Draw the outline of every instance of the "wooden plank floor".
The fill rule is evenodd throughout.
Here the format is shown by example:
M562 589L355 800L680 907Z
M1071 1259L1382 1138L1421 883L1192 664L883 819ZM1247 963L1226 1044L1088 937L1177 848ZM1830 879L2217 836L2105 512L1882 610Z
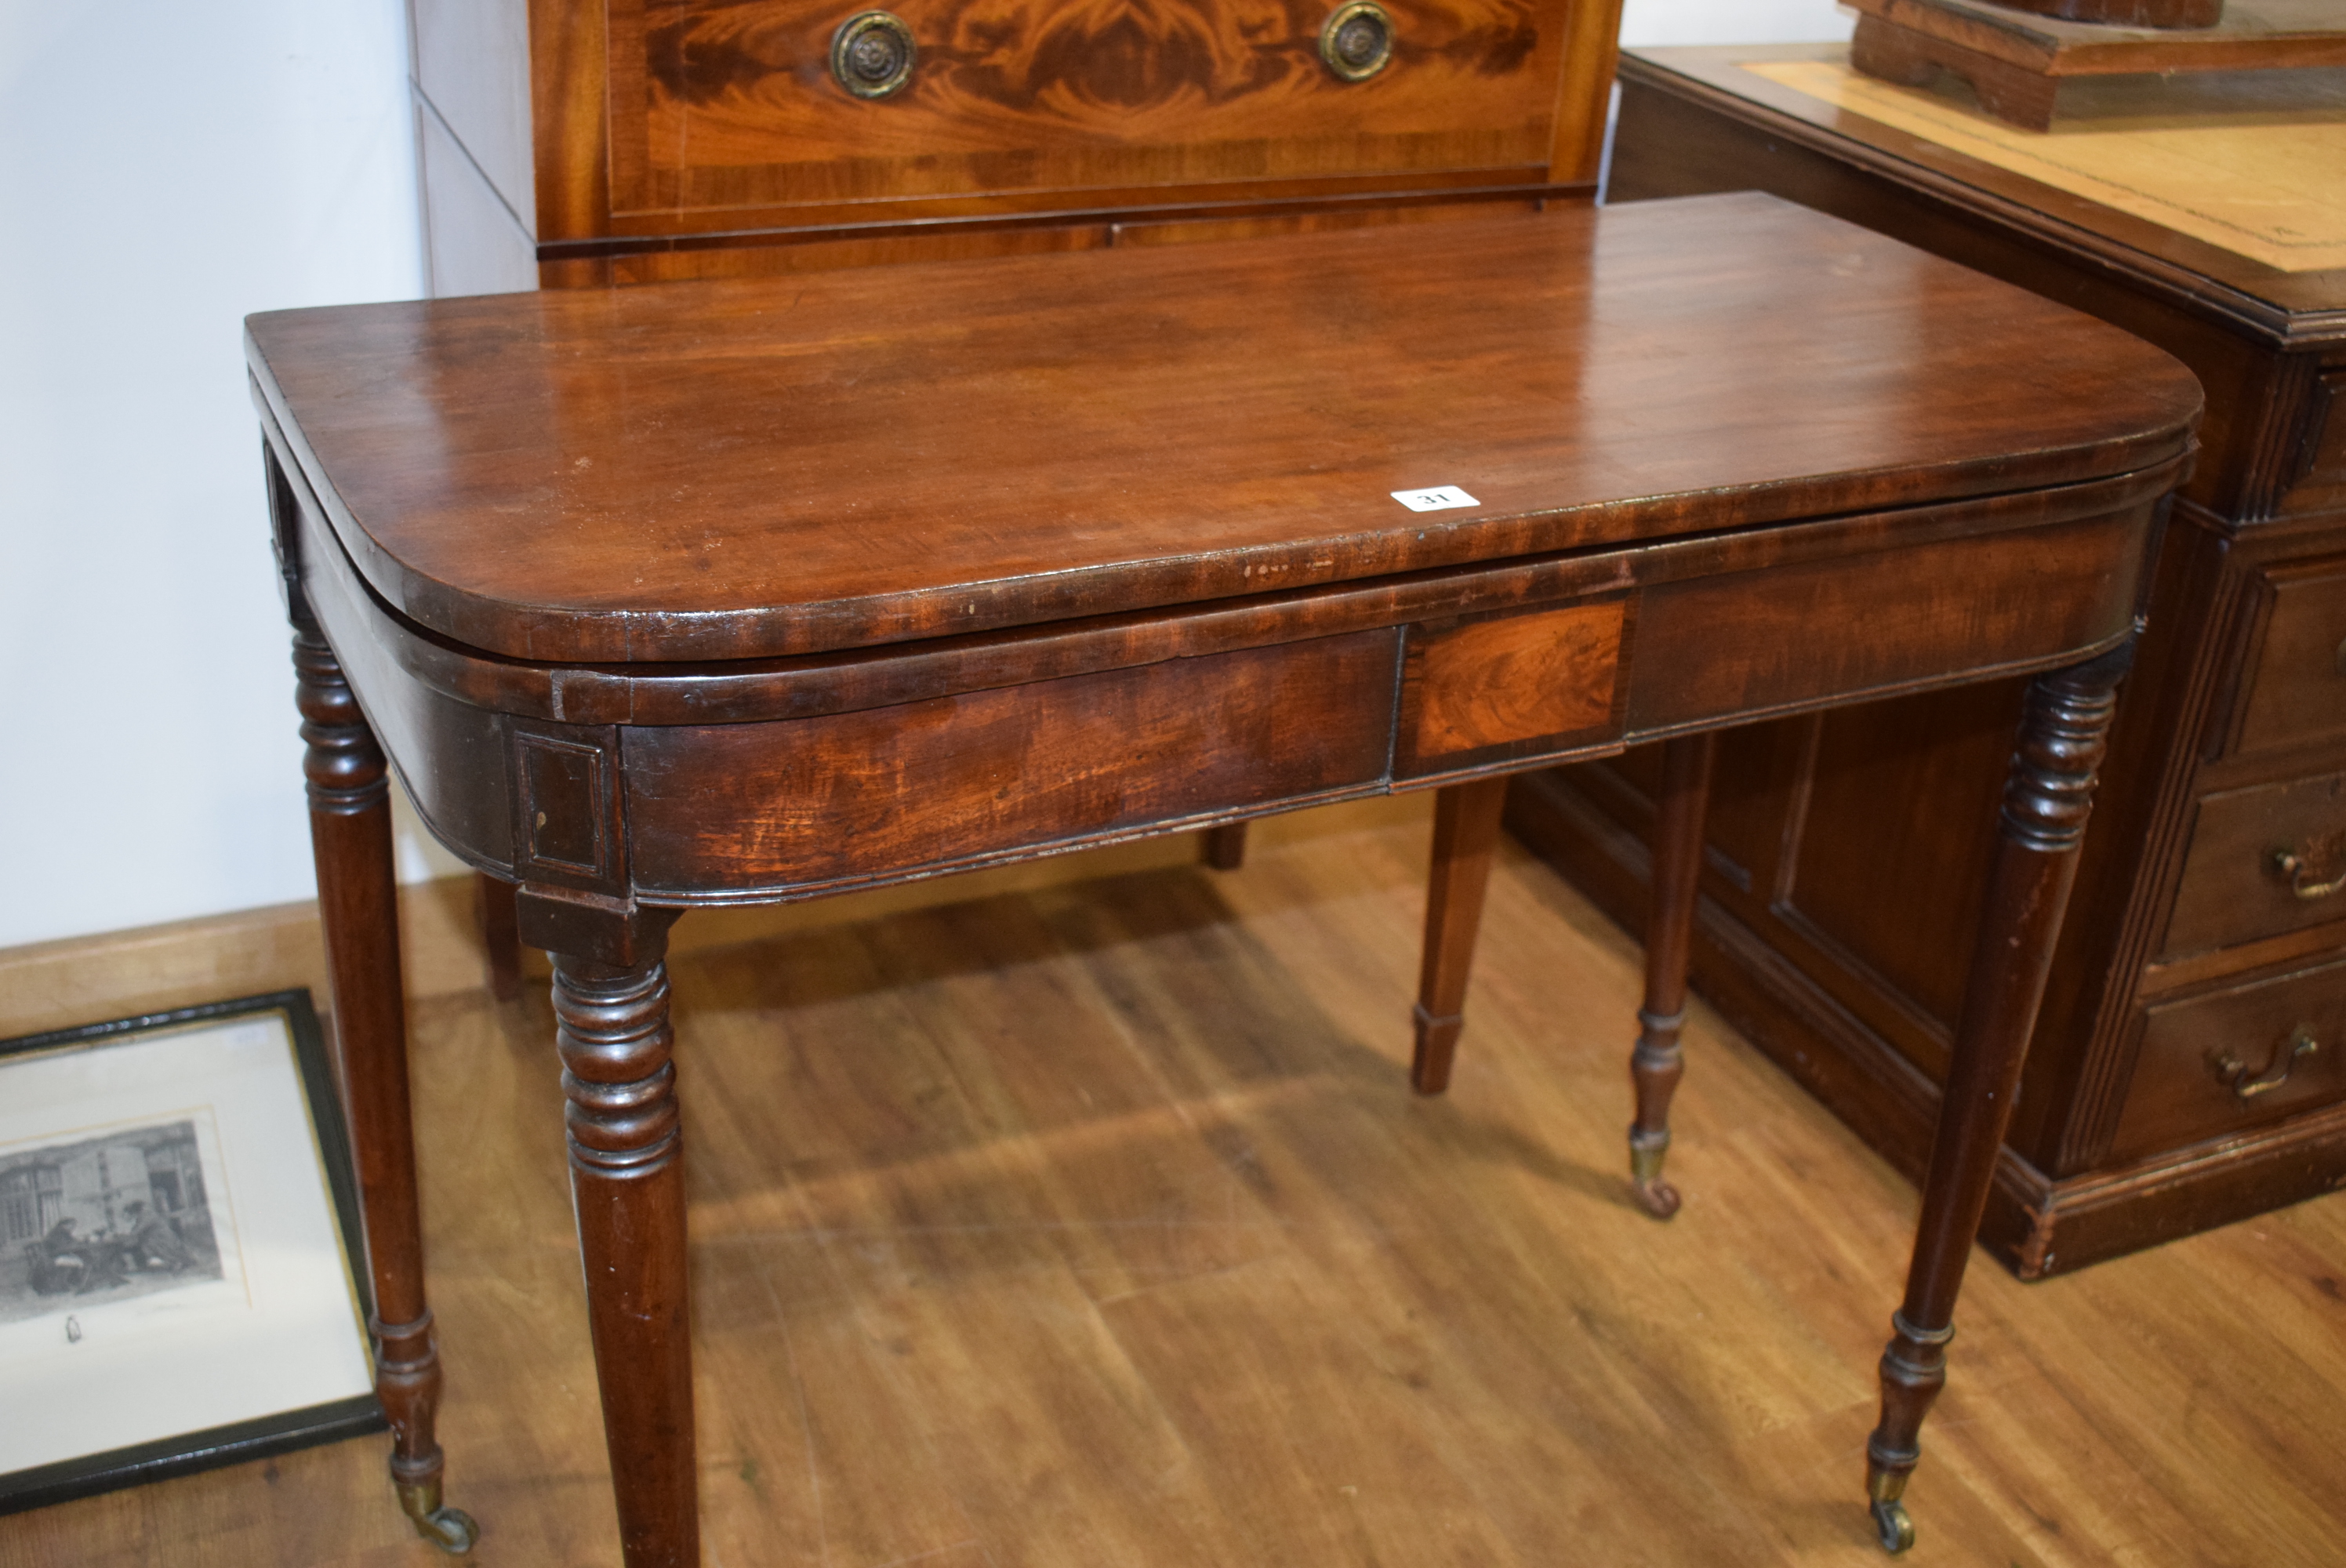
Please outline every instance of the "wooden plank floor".
M1860 1498L1876 1359L1901 1277L1913 1194L1698 1005L1672 1160L1687 1207L1665 1227L1629 1207L1622 1167L1637 948L1519 850L1495 874L1460 1068L1446 1100L1415 1101L1403 1082L1428 819L1422 797L1262 823L1244 871L1163 871L892 914L857 912L787 940L698 947L676 965L690 1192L706 1560L718 1567L1131 1568L1878 1563ZM1960 1315L1953 1372L1912 1488L1921 1564L2318 1564L2346 1561L2346 1197L2336 1197L2028 1288L1981 1257ZM424 1003L414 1023L427 1220L448 1380L450 1499L482 1519L481 1563L613 1563L617 1551L567 1202L549 1008L460 995ZM375 1438L0 1521L6 1564L430 1564L396 1516Z

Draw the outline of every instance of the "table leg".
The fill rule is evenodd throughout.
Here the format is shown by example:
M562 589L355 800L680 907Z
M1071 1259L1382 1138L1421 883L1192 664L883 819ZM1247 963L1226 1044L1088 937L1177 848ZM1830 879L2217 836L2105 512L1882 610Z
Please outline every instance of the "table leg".
M1628 1137L1634 1192L1639 1205L1656 1218L1668 1219L1680 1207L1680 1195L1661 1175L1671 1140L1668 1112L1684 1068L1680 1045L1690 945L1703 854L1705 820L1715 751L1714 735L1707 733L1666 741L1653 850L1644 1003L1638 1015L1642 1030L1630 1059L1637 1109Z
M553 992L564 1077L572 1187L625 1563L628 1568L688 1568L699 1561L680 1127L675 1092L668 987L664 964L667 916L644 921L630 943L632 962L614 965L556 952Z
M1248 823L1239 821L1207 829L1203 834L1202 859L1209 867L1219 871L1237 871L1243 866L1247 843Z
M1499 834L1506 779L1494 777L1438 789L1419 1001L1414 1009L1415 1041L1410 1082L1419 1094L1432 1095L1446 1089L1457 1041L1463 1030L1463 1006L1493 852Z
M520 949L516 921L515 885L484 873L475 873L476 915L492 998L501 1003L515 1000L521 993Z
M420 1534L451 1553L468 1552L478 1532L469 1515L442 1504L443 1456L434 1432L443 1379L425 1297L413 1149L386 763L334 654L297 596L294 601L294 653L319 900L330 964L335 1042L350 1109L372 1289L377 1394L395 1432L390 1468L400 1502Z
M2130 663L2130 646L2083 665L2038 677L2030 686L2002 808L2000 837L1954 1040L1902 1306L1892 1318L1893 1335L1880 1363L1882 1416L1868 1444L1868 1492L1881 1543L1892 1553L1911 1546L1914 1532L1902 1497L1918 1461L1920 1424L1944 1383L1953 1311L1993 1179L2074 876L2119 681Z

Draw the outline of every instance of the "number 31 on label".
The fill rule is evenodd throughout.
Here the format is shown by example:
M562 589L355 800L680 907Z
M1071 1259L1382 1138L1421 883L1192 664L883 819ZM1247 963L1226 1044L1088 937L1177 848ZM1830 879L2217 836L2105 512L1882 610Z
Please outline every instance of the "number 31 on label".
M1477 499L1457 486L1447 485L1437 487L1391 492L1392 497L1412 511L1421 513L1447 509L1474 507L1482 504Z

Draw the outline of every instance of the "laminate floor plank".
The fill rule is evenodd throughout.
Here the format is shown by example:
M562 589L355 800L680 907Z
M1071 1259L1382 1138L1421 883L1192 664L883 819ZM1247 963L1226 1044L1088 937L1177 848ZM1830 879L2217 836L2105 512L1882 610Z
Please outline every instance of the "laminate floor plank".
M1453 1087L1433 1101L1411 1095L1405 1074L1430 814L1423 797L1262 821L1239 873L1158 866L944 901L859 899L737 942L714 915L673 962L686 1136L703 1513L711 1568L1293 1568L1804 1567L1880 1564L1859 1498L1878 1358L1912 1226L1913 1191L1698 1003L1670 1162L1687 1204L1660 1226L1628 1201L1623 1165L1639 949L1517 849L1498 856ZM2328 1564L2346 1525L2346 1195L2027 1287L1978 1258L1912 1499L1923 1535L1910 1563L2068 1568ZM612 1564L616 1540L565 1173L559 1080L548 1003L449 993L416 1004L413 1049L434 1293L448 1372L449 1499L483 1520L482 1564ZM398 1518L373 1438L0 1520L0 1564L420 1567L440 1561Z

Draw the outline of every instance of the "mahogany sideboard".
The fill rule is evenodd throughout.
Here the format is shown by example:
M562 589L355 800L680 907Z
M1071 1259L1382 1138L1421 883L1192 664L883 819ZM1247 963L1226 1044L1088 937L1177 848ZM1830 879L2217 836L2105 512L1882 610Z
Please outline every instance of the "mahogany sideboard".
M1611 200L1747 188L1770 190L2025 286L2159 343L2196 370L2210 395L2203 454L2178 502L2154 576L2147 636L2115 722L2112 765L1986 1217L1984 1240L2025 1278L2053 1274L2333 1189L2346 1179L2346 267L2285 270L1990 162L1970 131L1934 138L1830 104L1741 66L1748 63L1839 64L1841 50L1804 46L1626 53ZM1724 738L1693 957L1698 983L1725 1015L1892 1163L1919 1175L1930 1145L1967 955L1943 939L1946 911L1979 908L1994 838L1982 830L2022 686L2008 682L1774 723ZM1625 923L1642 920L1660 758L1635 753L1518 783L1508 824ZM1938 120L1969 126L1955 105Z
M2063 910L2168 494L2191 462L2200 388L2173 358L2102 323L1897 243L1761 195L1184 247L281 312L251 318L247 340L294 640L312 829L375 1292L378 1390L395 1426L392 1476L420 1532L461 1551L474 1526L444 1500L434 1420L440 1379L418 1231L387 799L393 770L437 837L516 892L522 935L551 952L573 1187L624 1554L631 1568L698 1561L683 1185L666 932L691 906L809 897L1375 792L1439 790L1413 1083L1438 1093L1459 1040L1468 962L1508 774L1662 739L1674 782L1658 855L1676 871L1650 942L1628 1163L1637 1196L1661 1218L1677 1206L1662 1171L1711 733L1760 717L2021 674L2032 677L2004 793L1951 1090L1868 1446L1867 1497L1886 1548L1912 1542L1904 1495Z

